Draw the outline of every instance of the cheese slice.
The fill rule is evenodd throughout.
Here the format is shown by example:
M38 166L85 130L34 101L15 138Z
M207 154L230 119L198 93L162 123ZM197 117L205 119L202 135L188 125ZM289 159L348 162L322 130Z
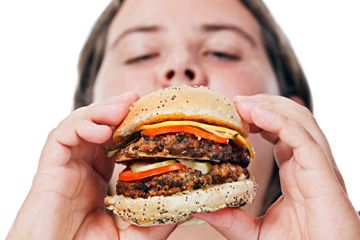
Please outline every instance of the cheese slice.
M248 149L250 157L253 159L255 154L253 149L248 141L236 131L223 127L192 121L188 121L184 120L185 121L166 121L154 124L146 125L144 125L135 130L139 131L146 129L151 129L163 127L176 126L189 126L196 127L220 137L225 138L232 139L235 143Z

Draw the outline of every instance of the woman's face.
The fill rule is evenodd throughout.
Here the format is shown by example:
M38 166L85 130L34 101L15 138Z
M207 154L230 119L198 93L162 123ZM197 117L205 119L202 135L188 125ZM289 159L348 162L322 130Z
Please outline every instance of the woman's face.
M231 99L237 95L250 95L260 93L279 94L278 84L267 57L261 38L260 28L256 21L243 5L237 0L126 0L111 25L108 35L105 56L96 81L94 92L94 100L98 101L128 91L134 91L142 95L146 94L161 88L177 85L203 85L215 90ZM272 156L273 146L266 142L258 135L253 135L249 138L256 151L256 158L250 166L249 170L256 176L259 187L256 198L254 203L250 205L248 211L256 215L259 211L270 174L273 162ZM116 179L111 183L115 186Z
M131 90L143 95L161 88L177 85L205 85L230 98L236 95L250 95L258 93L278 94L278 85L276 79L266 55L261 38L260 28L255 19L238 0L134 0L126 0L111 25L107 40L105 57L96 82L94 96L96 101Z

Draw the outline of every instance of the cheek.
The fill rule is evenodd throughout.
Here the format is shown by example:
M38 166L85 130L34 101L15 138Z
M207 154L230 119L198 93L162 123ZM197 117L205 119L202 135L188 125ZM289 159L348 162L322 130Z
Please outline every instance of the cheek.
M156 90L155 83L156 82L154 77L152 73L141 71L125 71L119 67L108 67L104 65L99 72L94 89L94 101L102 100L112 96L115 96L127 91L132 91L137 93L142 96L155 90Z
M278 88L278 84L276 79L272 71L266 68L262 68L258 67L258 64L249 62L251 63L243 63L240 65L229 68L224 69L218 68L214 68L208 71L209 83L209 87L214 89L231 99L237 95L252 95L262 93L275 94L279 94Z

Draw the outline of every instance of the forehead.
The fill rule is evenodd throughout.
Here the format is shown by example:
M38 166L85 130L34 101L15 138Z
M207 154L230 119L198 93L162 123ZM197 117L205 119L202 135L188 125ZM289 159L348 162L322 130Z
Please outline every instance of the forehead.
M113 42L118 35L130 28L141 26L150 26L148 25L162 26L166 29L172 31L180 31L191 34L191 32L196 30L201 24L213 24L215 23L236 25L243 29L257 41L260 41L260 28L257 22L250 12L243 6L239 0L151 0L125 0L118 13L110 26L110 30L108 36L108 42Z

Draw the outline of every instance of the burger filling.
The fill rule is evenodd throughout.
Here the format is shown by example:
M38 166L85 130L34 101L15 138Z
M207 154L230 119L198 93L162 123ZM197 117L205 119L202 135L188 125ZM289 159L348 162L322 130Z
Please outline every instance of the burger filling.
M128 167L120 173L117 185L117 194L133 198L146 198L154 196L169 196L179 192L200 189L205 189L213 185L228 183L241 180L250 177L247 168L254 154L248 142L241 136L233 130L187 121L180 122L165 122L153 125L145 125L141 131L136 132L121 143L106 150L107 156L118 162L125 163ZM188 125L180 125L184 123Z
M133 181L123 181L119 180L117 184L117 194L133 198L140 198L138 197L146 198L154 196L168 196L183 191L188 190L205 189L211 185L220 184L237 181L250 176L247 170L237 165L228 163L221 163L219 164L215 163L211 164L211 168L208 173L204 174L199 170L188 167L180 170L169 172L159 175Z
M119 150L112 157L113 159L122 160L133 159L152 156L168 158L172 156L175 158L183 158L207 160L218 162L227 162L239 165L246 168L249 164L250 160L249 154L247 149L241 146L236 145L231 139L228 144L219 143L209 140L197 137L195 135L186 133L169 133L167 134L152 136L143 135L137 142L131 144L126 147Z

